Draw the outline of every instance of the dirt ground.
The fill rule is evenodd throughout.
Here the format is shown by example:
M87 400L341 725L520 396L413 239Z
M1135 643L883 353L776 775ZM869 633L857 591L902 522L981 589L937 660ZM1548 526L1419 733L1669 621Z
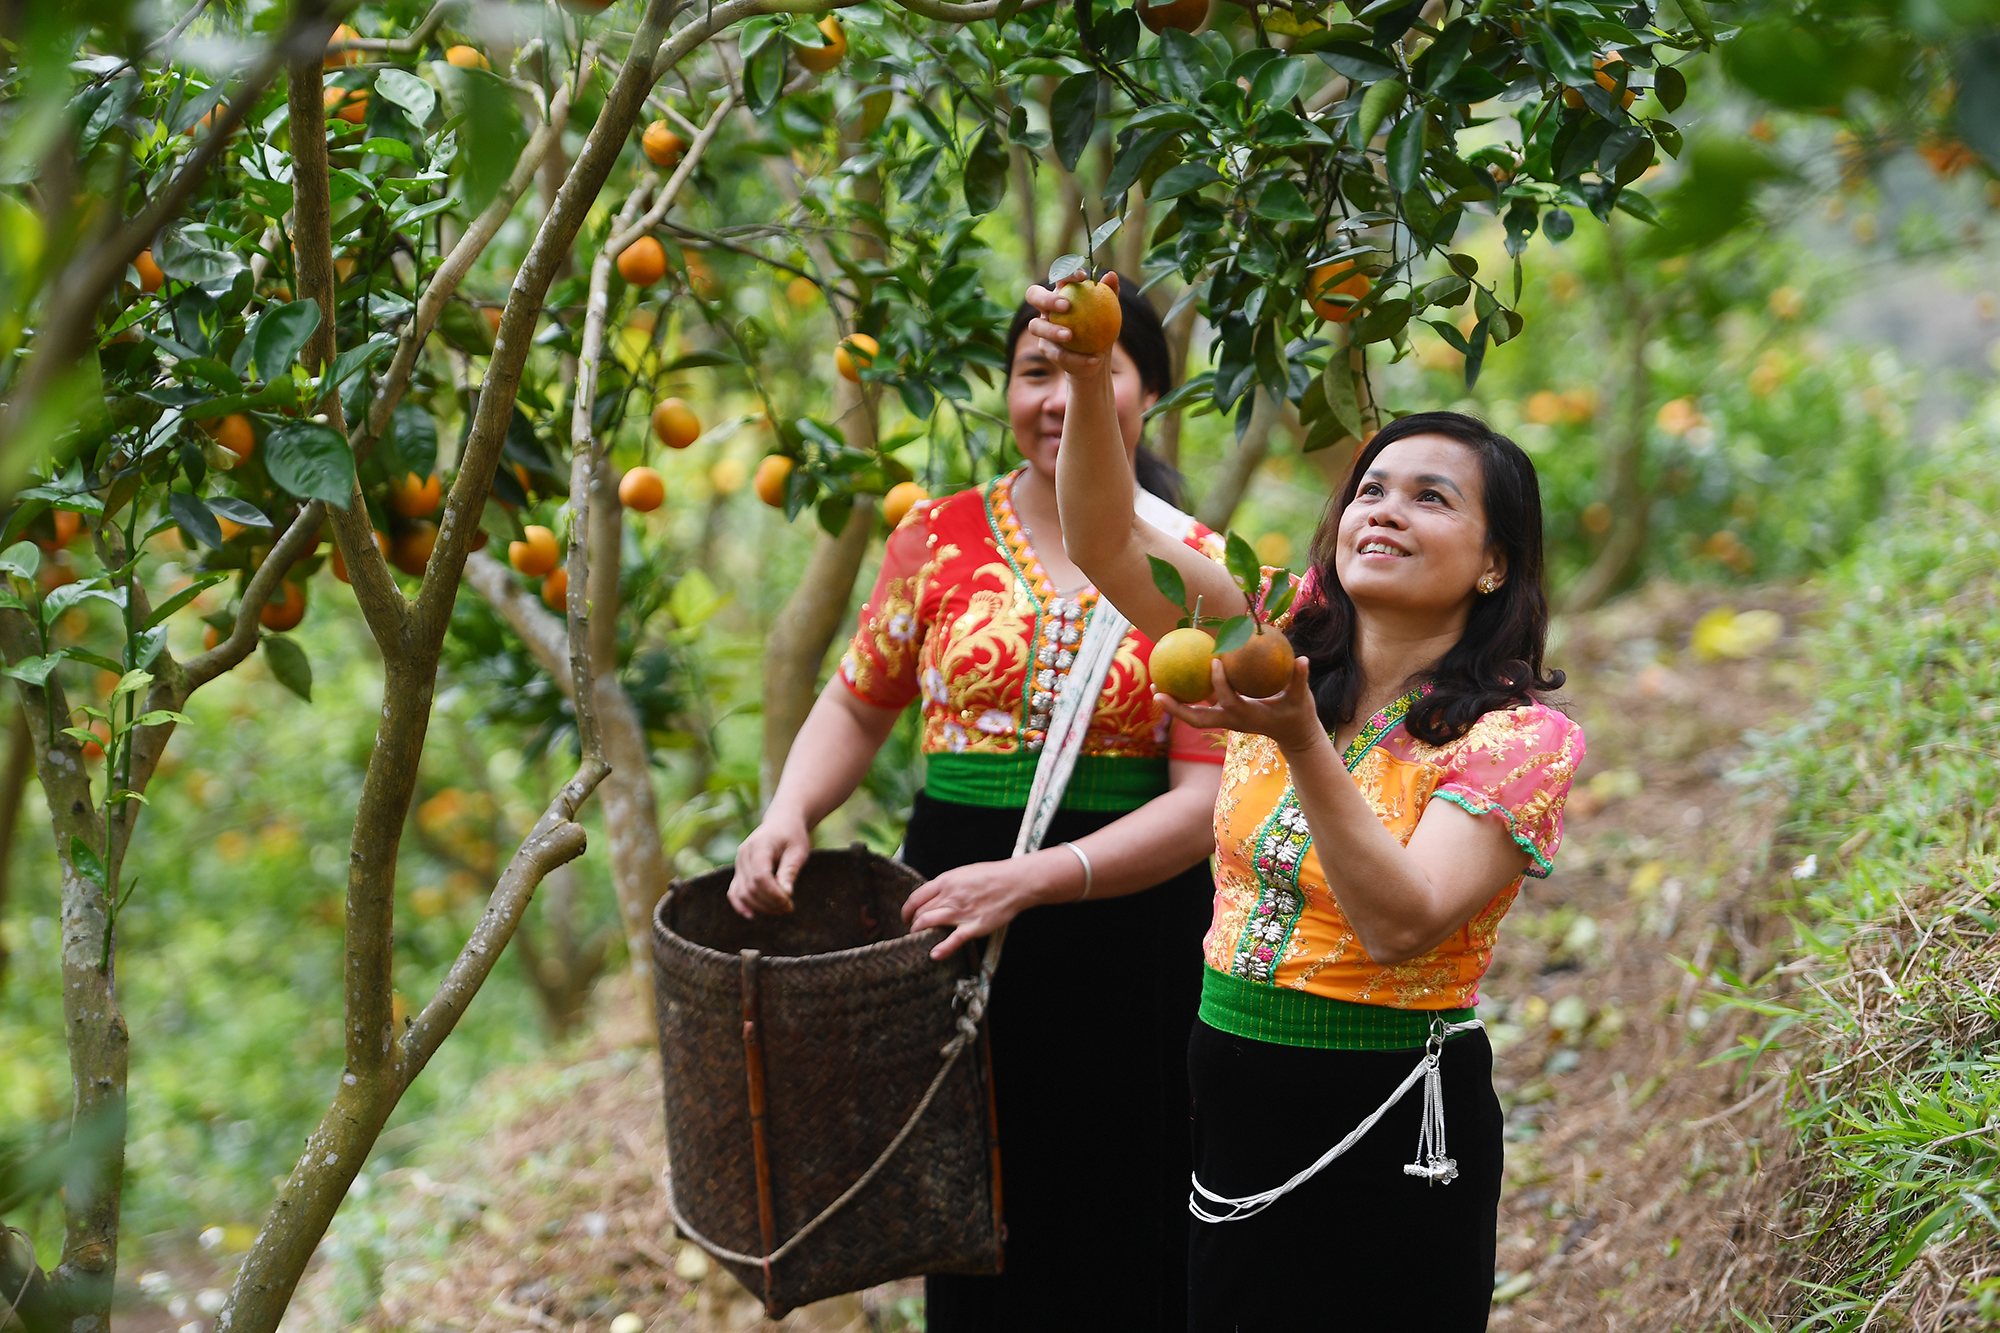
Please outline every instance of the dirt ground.
M1783 918L1769 909L1789 879L1790 863L1768 864L1775 811L1723 777L1744 756L1743 734L1803 709L1807 675L1793 656L1802 597L1781 588L1730 598L1733 609L1777 612L1740 623L1763 631L1715 640L1742 656L1704 658L1688 646L1698 619L1725 603L1718 594L1657 586L1561 628L1550 659L1570 672L1564 705L1585 724L1589 744L1554 876L1530 883L1507 922L1481 998L1500 1056L1495 1078L1508 1112L1508 1158L1492 1324L1496 1329L1665 1330L1733 1325L1731 1307L1756 1310L1771 1279L1772 1244L1745 1204L1760 1166L1783 1150L1764 1112L1768 1072L1706 1062L1748 1026L1735 1010L1715 1010L1689 967L1756 968ZM754 1298L673 1232L659 1184L663 1155L658 1065L632 1015L611 1012L572 1060L500 1072L466 1116L466 1148L379 1179L329 1240L286 1325L292 1331L369 1328L498 1333L604 1330L628 1312L645 1333L709 1333L766 1326L823 1333L873 1333L910 1327L922 1309L916 1281L819 1304L767 1325Z

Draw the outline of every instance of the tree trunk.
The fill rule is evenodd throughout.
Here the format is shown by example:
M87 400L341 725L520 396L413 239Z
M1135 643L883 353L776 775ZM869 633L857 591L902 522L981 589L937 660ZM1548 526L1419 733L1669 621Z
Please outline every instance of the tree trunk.
M1272 432L1281 416L1281 405L1262 387L1251 390L1256 395L1251 418L1241 438L1218 471L1211 488L1202 498L1196 511L1197 519L1216 532L1225 531L1248 489L1257 470L1268 454Z
M12 710L4 772L0 774L0 988L4 988L8 957L5 941L4 921L11 880L11 854L27 780L34 763L34 748L25 711L17 706Z
M1624 382L1618 394L1618 421L1606 435L1600 486L1614 518L1608 537L1591 564L1557 599L1565 614L1586 611L1601 603L1624 583L1637 564L1646 544L1651 496L1644 484L1643 473L1653 385L1645 354L1656 315L1653 304L1634 289L1617 226L1606 225L1607 256L1619 297L1614 308L1626 313Z

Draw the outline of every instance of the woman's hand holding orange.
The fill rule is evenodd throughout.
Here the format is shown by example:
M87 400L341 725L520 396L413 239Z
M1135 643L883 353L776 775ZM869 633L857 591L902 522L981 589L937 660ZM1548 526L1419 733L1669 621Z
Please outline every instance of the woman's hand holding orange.
M1200 729L1225 729L1267 736L1276 741L1288 758L1331 742L1318 717L1308 685L1308 659L1296 657L1291 681L1282 693L1262 699L1243 698L1230 686L1219 658L1210 663L1214 693L1209 704L1185 704L1161 692L1154 695L1164 711Z
M1029 321L1026 333L1041 339L1048 345L1057 367L1074 379L1082 379L1098 375L1109 368L1110 354L1084 355L1066 350L1072 332L1042 316ZM1068 312L1071 303L1059 291L1034 284L1025 293L1025 301L1046 316ZM1107 272L1100 281L1116 293L1118 278L1116 272Z

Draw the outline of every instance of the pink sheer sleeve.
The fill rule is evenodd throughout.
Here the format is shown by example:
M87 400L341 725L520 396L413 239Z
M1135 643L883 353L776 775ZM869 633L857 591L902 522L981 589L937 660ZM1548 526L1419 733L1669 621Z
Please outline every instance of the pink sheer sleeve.
M1434 795L1475 815L1503 820L1513 841L1532 857L1527 875L1546 878L1562 837L1562 812L1574 774L1585 753L1584 733L1577 723L1548 706L1539 704L1489 712L1461 739L1450 747L1443 778Z

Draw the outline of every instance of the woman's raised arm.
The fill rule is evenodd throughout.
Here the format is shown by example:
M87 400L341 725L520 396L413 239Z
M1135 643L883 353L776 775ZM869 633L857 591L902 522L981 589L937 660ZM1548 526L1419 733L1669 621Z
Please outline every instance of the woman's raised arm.
M1171 630L1187 610L1173 605L1154 587L1148 555L1173 563L1181 573L1190 601L1201 598L1203 615L1234 616L1248 609L1243 596L1223 567L1138 517L1134 510L1134 480L1131 456L1121 435L1113 393L1109 355L1086 356L1065 350L1070 331L1043 318L1033 320L1026 331L1051 345L1057 366L1069 376L1069 392L1057 465L1058 502L1066 552L1102 594L1143 633L1156 640ZM1045 315L1066 312L1069 303L1060 293L1035 285L1025 299ZM1105 283L1115 286L1116 274L1109 274Z

